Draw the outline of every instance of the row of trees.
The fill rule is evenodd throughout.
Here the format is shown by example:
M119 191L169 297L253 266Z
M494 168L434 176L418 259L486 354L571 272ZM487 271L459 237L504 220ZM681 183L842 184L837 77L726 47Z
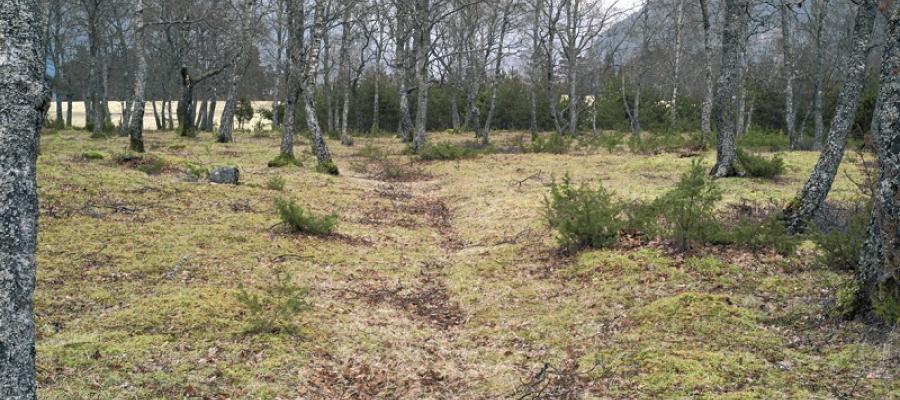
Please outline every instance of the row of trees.
M547 129L572 134L611 117L625 121L634 132L641 131L646 109L663 99L668 111L666 130L711 130L712 96L725 18L722 1L644 0L629 8L621 1L573 0L447 0L424 3L408 0L329 0L323 6L324 22L314 86L323 130L340 133L347 144L350 130L396 130L410 139L421 101L426 129L433 104L427 89L437 87L450 103L439 110L447 128L488 132L494 125L497 87L513 77L527 83L529 117L516 126L535 132ZM112 124L106 103L117 98L126 110L118 121L124 133L129 128L139 80L144 82L144 97L164 101L159 113L152 102L157 129L176 129L171 99L181 99L177 129L190 136L194 129L212 130L217 100L227 100L218 138L228 141L233 123L230 114L236 96L287 102L290 26L290 8L301 0L213 1L49 0L48 46L59 121L71 121L61 102L86 99L91 128L97 131ZM841 58L851 48L853 5L831 0L804 1L751 1L738 52L736 126L740 135L754 119L767 128L783 129L795 148L820 146L843 75ZM592 99L622 98L612 117ZM304 39L308 41L314 13L306 11L303 23ZM359 97L362 85L372 88L366 101ZM874 87L876 70L870 70L868 82ZM358 122L362 113L369 115L364 127ZM315 2L306 0L302 6L311 11ZM396 118L397 126L381 123ZM383 106L387 96L395 103Z

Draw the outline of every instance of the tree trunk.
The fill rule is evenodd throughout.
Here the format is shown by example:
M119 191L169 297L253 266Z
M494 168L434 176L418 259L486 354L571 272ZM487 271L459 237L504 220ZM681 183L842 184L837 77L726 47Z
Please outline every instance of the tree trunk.
M164 127L162 126L160 117L156 106L156 102L151 100L151 104L153 111L156 128L159 131L164 130Z
M530 77L531 81L529 86L530 108L530 113L529 128L533 141L537 138L538 133L537 110L537 104L538 88L540 83L538 78L541 60L540 53L540 43L541 37L540 33L541 13L543 6L543 0L535 0L532 21L532 51L530 63Z
M499 84L502 64L504 53L504 44L509 22L509 17L511 12L509 3L502 11L502 19L500 25L500 30L497 54L495 61L494 69L491 82L491 96L488 111L482 132L482 145L489 145L489 137L492 121L496 106L497 91Z
M675 40L672 91L670 109L670 125L673 130L677 122L677 110L678 92L680 76L681 57L683 37L684 13L684 0L675 0Z
M165 114L167 115L168 127L167 129L173 131L175 130L175 117L173 116L172 105L172 101L170 100L166 102L167 113Z
M204 99L204 100L200 102L200 106L198 109L194 124L200 131L204 130L203 128L206 124L206 119L208 111L208 99Z
M190 114L189 109L193 101L193 95L194 83L192 78L188 71L187 67L181 67L182 87L182 93L177 108L180 135L184 137L196 137L196 130L193 125L193 119Z
M331 51L330 36L327 31L323 35L323 42L324 44L322 52L324 93L325 98L326 116L326 127L329 134L333 133L336 129L333 94L333 88L331 80L331 71L332 67L331 58Z
M145 84L147 68L146 56L144 51L145 29L144 31L143 10L144 12L143 0L136 0L135 5L134 49L136 57L136 65L133 102L134 110L132 113L129 132L130 134L130 150L138 152L144 152L143 133L144 99Z
M633 135L640 135L642 131L640 119L641 99L642 90L643 86L643 76L640 76L636 87L633 102L632 111L633 117L631 126Z
M67 96L67 100L66 119L65 118L66 124L66 128L71 128L72 126L72 105L73 103L71 94Z
M340 72L339 76L342 94L342 113L340 129L340 141L343 146L352 146L353 142L349 134L350 91L351 70L350 59L350 42L351 26L350 19L352 15L352 8L350 4L345 4L341 22L342 30L340 49Z
M210 99L210 103L207 114L206 119L206 125L202 129L206 131L210 132L214 130L215 119L217 104L217 88L213 85L211 98Z
M281 144L280 145L280 157L291 160L295 159L294 150L295 109L298 98L300 75L294 70L298 67L304 32L305 11L301 0L299 5L295 7L294 0L286 0L285 5L287 12L287 47L285 59L284 77L285 91L286 96L285 101Z
M865 0L858 8L855 20L852 41L853 45L847 64L844 84L839 95L836 111L831 123L826 144L810 177L797 196L784 211L783 217L789 231L797 233L803 231L807 221L814 217L825 200L830 190L843 157L851 125L854 119L861 91L864 84L866 65L877 7L875 0Z
M782 0L780 7L781 24L783 59L783 72L785 81L784 94L784 115L785 123L784 132L788 136L792 150L798 149L799 145L795 128L795 115L793 83L795 78L796 73L794 63L792 34L792 30L790 22L791 3L786 0Z
M380 91L381 69L381 43L378 43L379 48L376 57L376 61L374 81L374 88L372 108L372 121L370 131L371 133L376 134L380 131Z
M411 26L408 15L405 11L398 8L397 13L396 41L397 41L395 62L399 69L399 110L400 116L399 127L399 131L402 141L407 143L412 141L412 121L410 113L409 100L409 72L410 68L408 43Z
M62 103L62 99L61 94L57 93L55 98L56 108L55 112L56 116L56 126L61 126L65 127L65 120L63 114Z
M324 14L325 0L316 0L315 7L314 25L310 44L307 50L303 97L307 123L312 143L313 151L317 158L319 171L337 175L339 172L332 159L320 128L314 102L314 93L316 73L318 63L319 49L325 33L325 18Z
M239 79L237 70L237 65L234 65L231 71L226 99L220 119L219 129L216 140L220 143L234 142L234 137L233 133L234 127L234 112L236 105L236 98Z
M48 87L45 81L45 67L44 46L41 42L41 14L38 2L30 0L4 0L0 5L0 30L4 38L0 41L0 111L0 170L3 176L0 188L0 256L0 398L30 400L36 399L35 358L35 330L33 296L36 280L36 263L35 256L39 213L37 196L36 167L40 129L50 101Z
M458 106L457 91L453 90L450 96L451 106L450 115L451 113L451 122L454 132L459 132L461 127L461 123Z
M412 147L415 153L424 146L426 139L426 130L428 103L428 56L431 49L431 0L416 0L416 20L415 73L417 96L417 105L413 141Z
M160 110L162 126L162 130L167 130L168 128L168 121L166 112L168 103L167 100L162 100L161 105L161 110Z
M713 69L713 57L712 34L711 24L708 6L708 0L700 0L704 35L704 60L705 68L704 72L705 82L705 90L701 108L701 139L704 146L706 145L706 141L711 132L711 117L714 92Z
M718 134L717 143L717 160L711 171L712 176L718 178L732 176L738 173L735 166L736 162L735 127L737 107L736 101L738 93L741 70L740 60L741 56L742 40L747 23L746 19L749 7L749 0L724 0L725 22L722 35L722 65L718 81L718 91L715 97L716 110L715 115Z
M859 288L856 299L855 312L860 313L871 310L888 324L900 322L900 246L900 72L900 4L895 3L888 21L888 32L883 53L878 107L874 115L877 132L874 139L879 157L879 174L874 197L873 211L867 239L860 257L857 278Z
M818 1L816 4L818 9L815 18L816 22L815 43L815 62L813 104L812 108L814 124L814 131L813 150L821 150L823 146L824 127L823 110L824 63L825 50L822 41L822 34L825 23L825 18L827 14L828 1Z
M566 55L568 67L567 81L568 85L569 105L569 129L571 137L577 137L579 126L578 107L580 103L577 92L577 61L578 55L577 42L577 36L579 12L578 8L579 2L575 1L566 1L567 13L567 44Z
M242 14L240 24L240 48L232 69L231 81L226 103L220 121L219 133L216 140L221 143L234 142L233 127L234 129L234 113L238 86L243 77L249 63L251 24L254 19L254 0L246 0L243 4Z
M92 136L97 137L102 136L102 116L100 110L100 70L100 58L99 20L99 4L95 1L86 3L87 13L89 52L90 65L88 77L90 110L87 116L87 120L92 122Z

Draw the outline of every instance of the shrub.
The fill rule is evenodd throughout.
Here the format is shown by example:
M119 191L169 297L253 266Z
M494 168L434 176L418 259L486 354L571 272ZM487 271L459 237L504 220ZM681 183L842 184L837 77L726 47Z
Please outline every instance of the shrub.
M199 178L207 177L209 173L209 168L203 165L191 162L188 162L185 166L187 172Z
M851 271L856 269L861 251L867 234L868 225L871 214L871 202L852 204L845 210L823 210L823 215L811 229L810 238L817 246L818 252L817 261L824 266L835 269Z
M742 219L733 225L723 225L710 242L718 244L729 244L749 250L758 250L770 248L785 256L792 254L803 240L801 236L790 234L784 225L774 213L761 222L748 218Z
M291 155L281 154L275 158L267 163L268 167L273 168L279 168L292 165L295 166L300 166L301 162Z
M679 133L660 133L662 134L643 135L630 135L627 145L632 153L639 154L656 154L668 152L697 151L705 148L703 137L699 134L693 134L687 135Z
M571 139L565 137L558 133L553 133L546 139L542 136L539 135L534 137L529 147L522 150L533 153L564 154L568 152L571 146Z
M84 152L81 154L82 158L86 159L87 160L100 160L105 158L105 154L101 152L93 150L89 150L89 151Z
M616 149L624 143L625 134L620 132L607 132L599 136L600 143L609 153L613 153Z
M770 179L774 178L781 175L785 172L785 165L783 160L780 155L776 154L770 159L760 156L748 153L741 149L737 149L737 160L740 167L747 176Z
M271 190L282 191L285 185L285 181L282 176L277 175L270 178L266 183L266 187Z
M279 333L294 335L299 333L300 329L293 321L294 317L300 312L309 308L309 304L305 299L308 294L308 289L292 283L290 275L281 270L277 270L272 284L259 294L253 294L249 292L241 285L234 298L246 309L247 326L244 330L244 334Z
M736 141L738 146L744 148L758 149L762 150L777 151L787 150L790 146L788 138L783 134L779 132L765 132L752 130L738 137Z
M657 233L675 242L680 249L685 250L691 241L706 242L715 234L718 227L714 214L715 205L721 198L721 191L713 180L708 176L707 171L698 161L694 161L690 169L684 173L675 188L654 201L651 207L664 216L664 222L659 223Z
M252 104L249 100L245 98L240 98L235 106L234 113L234 117L238 120L239 129L243 130L244 123L251 120L253 118L254 112Z
M368 143L358 150L357 156L365 158L371 160L383 160L387 159L387 155L379 148L372 143Z
M577 187L572 184L570 176L566 174L560 184L553 182L549 195L544 198L545 210L545 218L549 226L556 229L558 233L557 239L560 245L567 250L575 250L586 247L595 248L609 247L616 242L619 230L625 225L620 218L622 207L612 199L612 193L608 191L600 184L594 189L583 184Z
M326 216L317 216L309 213L295 203L294 199L277 198L275 202L276 207L283 224L296 232L301 232L316 235L328 235L332 233L337 221L337 216L333 214Z
M269 138L271 135L271 131L265 129L263 125L262 121L256 121L253 128L252 137L255 138Z
M382 160L377 163L378 165L376 169L381 168L373 175L378 179L387 182L409 182L426 179L430 176L421 168L414 167L410 164L402 164L398 162L387 160Z
M284 103L279 103L272 108L263 108L258 110L257 113L261 119L265 119L271 121L277 116L279 121L283 121L284 111Z
M428 144L419 149L417 155L423 160L452 160L467 159L476 157L483 152L477 148L462 146L446 142L440 142L442 143Z

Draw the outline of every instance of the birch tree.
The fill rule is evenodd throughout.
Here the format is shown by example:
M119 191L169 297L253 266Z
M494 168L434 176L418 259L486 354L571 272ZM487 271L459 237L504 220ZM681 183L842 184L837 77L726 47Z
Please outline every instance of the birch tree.
M305 13L304 0L284 0L286 12L286 27L287 41L284 70L285 97L282 135L279 158L296 164L294 152L295 109L301 87L302 77L299 72L299 66L303 64L302 53L304 38Z
M219 143L233 142L234 115L238 86L249 63L250 44L253 23L254 19L254 8L255 0L244 0L240 18L239 43L239 49L231 66L231 72L230 83L226 101L220 121L220 127L217 139Z
M722 65L718 80L718 90L714 98L716 114L716 126L718 133L716 150L717 154L716 163L711 172L712 176L718 178L736 175L736 116L741 64L742 41L746 31L749 8L749 0L723 0L724 6L723 10L725 18L722 36Z
M325 14L326 0L316 0L314 8L314 20L309 45L306 51L302 91L307 125L312 143L312 149L317 158L317 170L334 175L338 175L339 171L332 159L321 129L316 112L314 95L320 48L323 43L323 38L326 33L326 18Z
M784 88L784 131L789 139L791 149L797 149L799 145L797 135L795 129L794 82L796 73L793 47L791 15L793 13L791 0L781 0L780 9L781 32L782 36Z
M130 150L137 152L144 152L143 133L144 99L147 69L147 64L145 50L144 0L135 0L134 9L134 49L136 60L136 70L134 76L134 93L132 102L134 109L131 114L129 134L130 138Z
M506 0L500 4L495 5L495 12L500 12L499 31L493 72L491 78L491 92L487 115L485 121L481 137L482 139L482 145L489 145L489 137L493 116L495 111L497 96L497 91L499 84L502 64L503 60L506 37L512 15L514 3L510 0Z
M699 0L701 12L703 30L704 52L704 76L705 88L704 95L701 106L701 137L704 144L711 131L711 118L714 92L713 69L713 56L712 33L711 17L709 7L709 0Z
M0 398L29 400L36 399L35 360L35 321L33 297L36 280L36 252L38 208L36 169L40 127L49 104L49 92L45 79L45 49L41 39L42 31L41 11L38 2L33 0L5 0L0 3Z
M879 317L889 323L900 323L900 246L900 72L900 2L895 2L887 23L888 33L883 51L878 106L874 114L876 133L874 140L878 156L878 178L873 195L874 202L871 222L868 229L868 237L860 257L857 273L858 290L855 303L857 313L872 311Z
M849 131L854 119L865 78L866 66L877 8L876 0L863 0L859 6L854 22L851 53L847 59L846 72L838 99L835 114L831 122L826 144L809 178L797 196L784 211L783 217L790 232L802 232L807 222L818 212L829 193L843 157L848 138Z

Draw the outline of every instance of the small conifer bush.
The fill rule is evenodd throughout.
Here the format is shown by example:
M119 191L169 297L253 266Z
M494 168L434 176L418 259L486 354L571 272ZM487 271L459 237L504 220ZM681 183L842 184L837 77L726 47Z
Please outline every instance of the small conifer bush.
M337 223L337 216L333 214L325 216L319 216L309 213L301 207L297 205L294 199L277 198L275 201L276 208L283 224L293 231L298 232L306 233L319 236L324 236L332 233Z
M775 155L771 158L769 158L749 153L738 148L737 155L737 160L740 167L747 176L760 178L771 179L784 174L785 170L785 165L783 160L780 155Z
M617 241L619 231L624 224L620 217L622 206L613 200L613 195L600 184L595 189L583 184L576 187L571 181L570 175L566 174L560 183L553 182L550 192L545 198L545 219L549 226L557 230L558 234L557 238L560 245L569 252L583 248L604 248L612 245Z
M267 181L266 186L268 189L273 190L280 191L284 189L285 184L285 180L281 176L277 175L272 177Z

